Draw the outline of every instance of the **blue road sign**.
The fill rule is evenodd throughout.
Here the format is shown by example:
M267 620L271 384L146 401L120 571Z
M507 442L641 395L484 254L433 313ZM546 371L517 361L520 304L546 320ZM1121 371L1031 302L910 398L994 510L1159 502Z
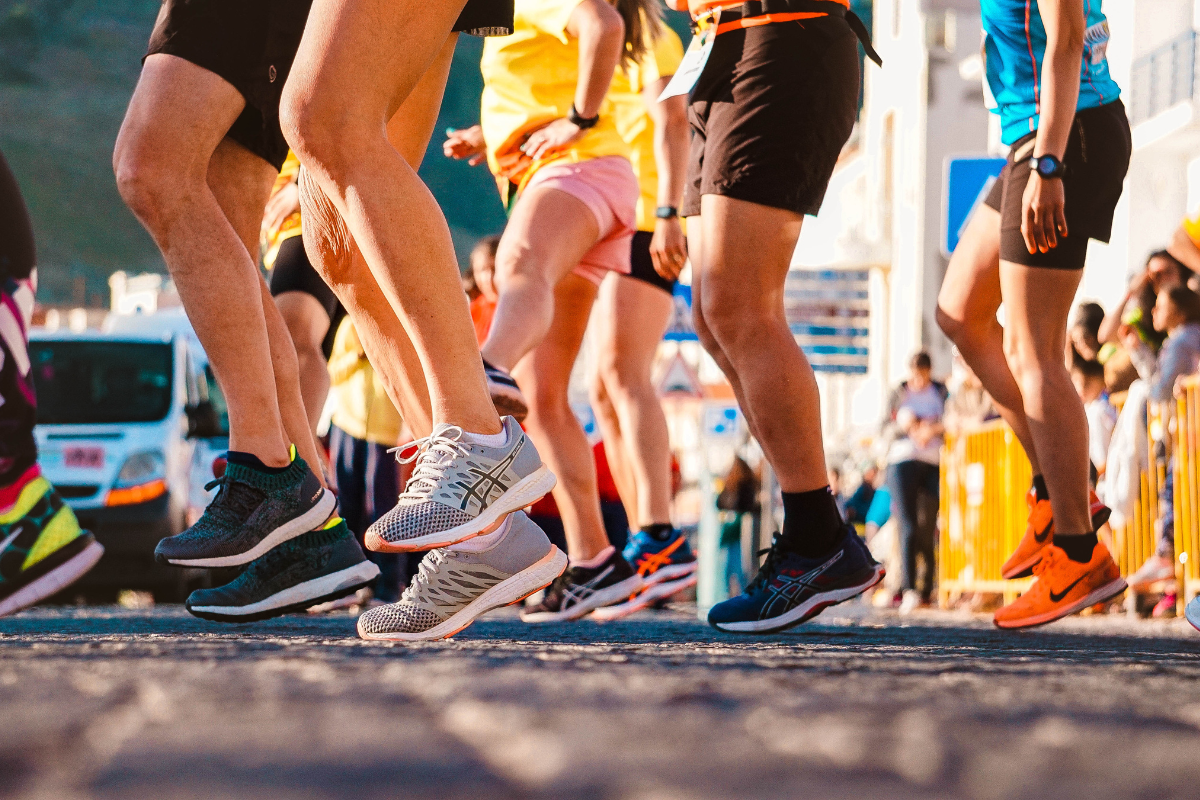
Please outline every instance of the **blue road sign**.
M691 286L677 283L675 287L673 296L674 304L674 312L672 320L664 336L665 341L698 341L693 322L691 301L692 297Z
M949 257L956 247L967 222L975 208L986 198L1005 163L1005 159L989 157L962 157L949 159L946 164L946 177L943 198L943 255Z

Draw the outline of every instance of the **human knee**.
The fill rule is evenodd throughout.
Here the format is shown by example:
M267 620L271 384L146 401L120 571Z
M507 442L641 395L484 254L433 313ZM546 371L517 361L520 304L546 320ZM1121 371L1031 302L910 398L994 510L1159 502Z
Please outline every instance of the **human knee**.
M360 145L355 143L370 134L361 117L346 101L346 96L335 93L315 91L310 87L303 87L296 81L289 81L282 95L280 109L280 124L285 137L302 163L320 171L340 185L345 181L346 174L357 162L355 155L362 152ZM374 135L386 141L386 135L381 125Z
M744 298L730 296L720 290L714 291L706 290L702 300L700 312L705 326L728 359L735 360L738 354L749 348L760 349L762 342L762 335L776 324L776 320L761 305L744 302Z
M117 188L122 198L134 214L152 231L160 227L165 219L170 218L170 210L186 192L190 182L204 182L203 173L193 177L171 148L162 146L150 136L137 131L123 131L114 150L113 165Z
M276 304L296 348L298 355L302 356L321 352L321 345L329 326L329 317L321 303L312 296L304 292L288 291L275 297Z

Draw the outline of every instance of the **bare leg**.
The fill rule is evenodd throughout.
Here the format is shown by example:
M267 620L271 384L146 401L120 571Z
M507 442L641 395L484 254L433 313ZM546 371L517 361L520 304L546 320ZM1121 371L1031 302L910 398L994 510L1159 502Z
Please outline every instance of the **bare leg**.
M332 287L353 321L369 358L414 436L420 438L429 435L433 427L429 395L419 358L400 321L337 210L314 182L302 176L300 187L305 211L305 245L311 261L327 283ZM457 36L452 33L431 66L388 124L388 140L414 169L418 168L431 136L441 103ZM385 272L380 279L387 282L389 276Z
M529 401L529 414L525 421L527 431L545 462L559 479L553 495L562 516L570 556L578 561L590 559L609 546L600 509L594 459L584 431L570 407L567 392L570 375L581 345L596 291L594 284L576 275L567 275L555 289L553 322L542 343L520 361L513 373Z
M501 240L497 254L495 280L500 295L488 338L480 350L491 364L510 371L524 355L539 345L550 329L555 315L555 286L572 270L599 239L600 232L595 216L583 201L561 190L535 186L524 192L517 204Z
M285 131L303 165L340 214L375 276L389 277L379 283L390 306L396 310L420 361L430 397L433 419L480 433L496 433L502 430L488 392L446 222L430 192L406 160L387 139L386 124L441 54L464 1L428 6L404 0L316 0L284 95L281 113Z
M114 169L122 196L156 241L176 283L184 306L227 397L231 427L231 448L253 453L269 466L286 466L289 456L274 381L264 379L274 374L263 302L254 287L263 283L240 235L215 196L208 181L210 161L244 105L243 97L230 85L212 73L176 57L156 53L147 59L118 137L114 155ZM260 218L269 188L243 198L247 210L254 205Z
M321 346L329 331L331 321L324 306L312 295L299 291L288 291L273 297L286 326L296 351L300 381L300 390L309 425L315 432L329 392L330 382L327 363Z
M1021 391L1004 356L1004 330L995 316L1002 302L999 259L1000 215L994 209L981 205L974 214L950 261L938 298L937 321L942 330L956 345L967 363L976 374L995 403L1000 414L1013 430L1028 455L1034 474L1041 474L1041 467L1025 413Z
M784 314L783 297L784 281L801 227L802 216L791 212L718 195L703 195L700 225L702 230L699 255L692 250L694 306L706 346L714 346L721 355L717 362L732 369L731 379L740 405L776 474L783 492L805 492L828 486L821 428L819 395L814 373L791 333ZM700 298L695 297L697 282L700 286Z
M1067 320L1083 271L1027 267L1000 261L1000 282L1007 312L1007 324L1004 330L1004 352L1013 375L1021 389L1027 420L1050 496L1057 535L1091 533L1093 529L1089 509L1088 428L1084 408L1063 362Z
M672 316L674 301L662 290L634 279L612 275L606 278L600 289L593 331L597 339L597 371L595 382L603 385L603 393L616 416L617 427L612 448L607 446L610 424L598 410L610 463L615 459L625 466L613 472L623 471L633 476L633 512L629 518L636 525L669 524L671 495L670 448L666 418L650 377L656 352ZM625 491L617 479L618 487L628 508Z
M638 525L638 489L631 459L627 456L629 445L621 429L620 420L612 399L601 377L594 373L589 380L589 398L604 445L604 451L612 478L631 526Z

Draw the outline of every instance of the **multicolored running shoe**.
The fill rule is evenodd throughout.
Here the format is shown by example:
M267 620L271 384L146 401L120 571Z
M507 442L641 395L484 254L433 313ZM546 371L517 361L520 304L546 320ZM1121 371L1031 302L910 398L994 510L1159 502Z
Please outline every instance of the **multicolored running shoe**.
M598 621L612 621L651 606L697 583L697 561L691 550L686 537L676 529L667 540L657 540L644 531L638 531L631 536L623 553L625 558L643 579L644 589L623 603L599 608L592 613L592 618Z
M841 541L832 552L817 558L806 558L791 550L777 535L758 574L747 587L743 594L713 606L708 613L709 624L721 631L743 633L773 633L798 625L814 617L826 608L856 597L880 582L885 574L884 567L874 560L863 541L851 527L847 526Z
M100 560L105 550L90 533L81 529L74 514L35 465L14 484L0 491L0 503L6 503L8 507L0 511L0 617L28 607L60 591L82 576Z

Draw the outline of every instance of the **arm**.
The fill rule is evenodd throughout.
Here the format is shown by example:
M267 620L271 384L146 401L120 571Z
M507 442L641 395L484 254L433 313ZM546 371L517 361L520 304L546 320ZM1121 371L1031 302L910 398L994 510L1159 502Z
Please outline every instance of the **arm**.
M470 166L476 166L484 161L486 157L486 145L480 125L477 124L468 128L460 129L448 129L446 133L447 138L443 145L444 156L458 160L467 159Z
M682 197L690 145L690 129L687 117L687 96L675 96L658 103L658 98L672 76L666 75L643 89L642 96L654 126L654 155L658 173L657 206L678 207ZM667 280L676 280L687 258L686 241L678 217L657 220L650 250L656 271Z
M578 78L574 100L575 108L580 117L591 118L598 114L624 50L624 22L617 10L603 0L582 0L569 16L566 31L569 36L578 40L579 48ZM583 137L584 131L568 119L560 118L531 134L524 147L525 153L537 161L553 150L563 148Z
M1134 296L1140 292L1148 279L1144 270L1130 284L1122 299L1113 310L1105 315L1098 332L1098 339L1101 344L1116 343L1120 341L1120 331L1123 324L1127 305Z
M1040 116L1033 156L1052 155L1062 159L1066 149L1078 99L1085 27L1083 0L1040 0L1039 5L1047 36L1047 44L1041 72L1040 101ZM1023 197L1022 233L1030 253L1047 251L1057 245L1057 236L1068 236L1064 207L1064 190L1061 178L1043 179L1034 171L1031 175Z

